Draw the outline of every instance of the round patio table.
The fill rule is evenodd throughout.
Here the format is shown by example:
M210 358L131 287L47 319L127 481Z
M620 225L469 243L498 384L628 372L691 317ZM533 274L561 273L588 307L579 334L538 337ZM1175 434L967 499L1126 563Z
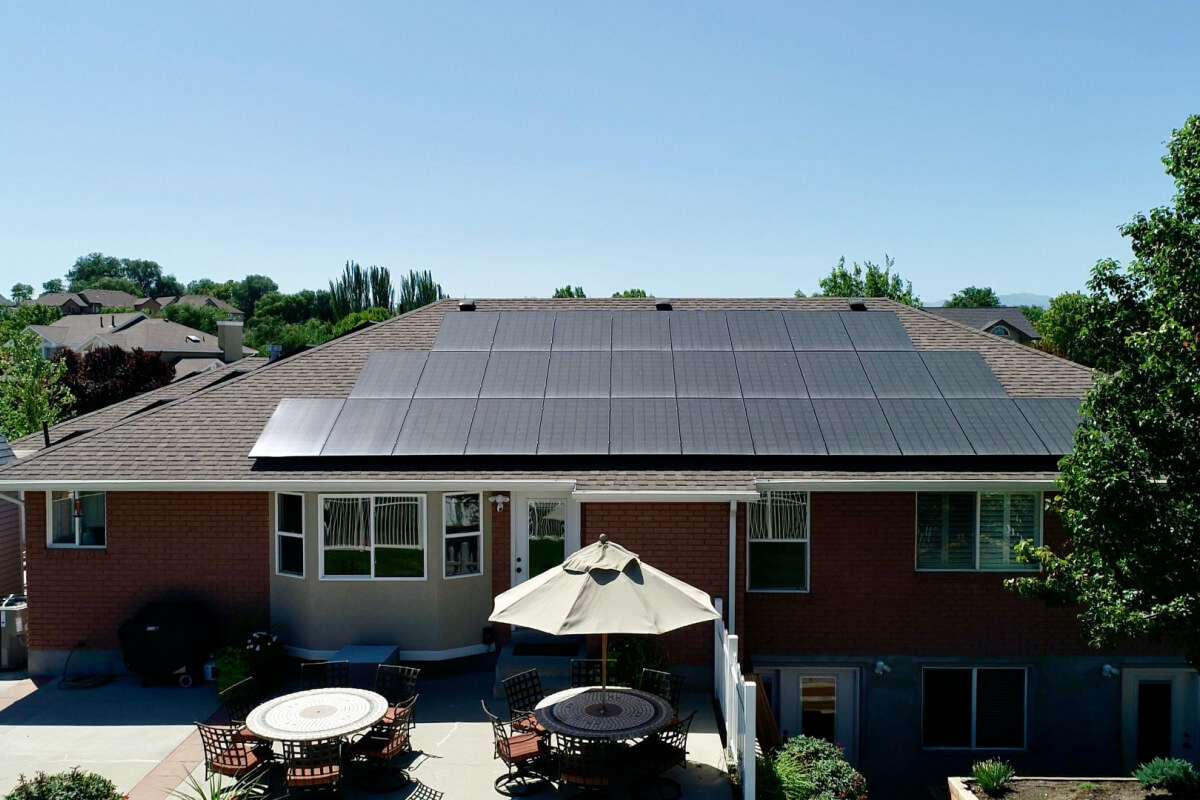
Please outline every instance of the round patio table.
M309 741L342 737L369 728L383 718L389 707L386 698L375 692L351 688L328 688L297 692L270 700L258 706L247 716L246 726L257 737L273 741Z
M534 712L539 723L549 731L581 738L617 741L649 735L663 729L670 721L674 713L669 701L651 693L622 687L608 687L606 703L601 702L602 693L600 687L588 687L568 690L551 695L539 703Z

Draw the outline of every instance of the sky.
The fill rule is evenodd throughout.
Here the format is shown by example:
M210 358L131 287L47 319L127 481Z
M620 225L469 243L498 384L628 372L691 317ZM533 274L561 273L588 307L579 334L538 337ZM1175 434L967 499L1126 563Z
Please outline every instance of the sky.
M659 296L782 296L812 291L839 259L882 262L885 252L927 305L969 284L1048 295L1081 288L1097 259L1130 255L1116 228L1136 213L1169 203L1173 188L1160 163L1165 141L1200 105L1200 2L711 3L707 2L271 3L0 3L0 290L61 276L85 252L153 259L182 280L268 274L286 291L325 287L348 259L401 271L427 268L453 297L547 296L569 282L594 297L637 286Z

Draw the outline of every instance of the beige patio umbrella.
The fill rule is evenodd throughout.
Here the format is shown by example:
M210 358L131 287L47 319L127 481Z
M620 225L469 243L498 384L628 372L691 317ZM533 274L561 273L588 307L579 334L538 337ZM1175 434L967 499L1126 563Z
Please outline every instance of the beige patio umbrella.
M637 555L610 541L602 534L597 542L575 552L561 564L497 596L489 621L529 627L553 635L601 634L603 643L602 678L602 706L607 700L607 634L659 634L697 623L718 619L719 615L706 593L640 561Z

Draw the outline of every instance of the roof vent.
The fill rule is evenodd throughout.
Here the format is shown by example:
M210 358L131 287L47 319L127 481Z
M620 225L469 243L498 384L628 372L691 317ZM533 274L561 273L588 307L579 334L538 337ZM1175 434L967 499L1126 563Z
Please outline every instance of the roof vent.
M282 344L269 344L267 347L268 357L269 363L273 363L279 360L283 357L283 348Z
M672 301L668 299L656 299L655 304L656 311L668 311L672 310Z
M865 300L856 298L849 301L849 307L851 311L868 311Z
M476 304L474 300L463 300L459 302L458 307L459 311L468 312L476 310Z

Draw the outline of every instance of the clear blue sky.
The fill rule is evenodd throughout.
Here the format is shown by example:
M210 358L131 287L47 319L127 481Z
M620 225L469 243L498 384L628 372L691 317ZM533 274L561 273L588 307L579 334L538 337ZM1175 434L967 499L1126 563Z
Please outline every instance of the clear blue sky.
M837 259L881 261L886 250L928 304L969 283L1049 295L1081 286L1096 259L1129 254L1115 228L1134 213L1169 201L1171 187L1158 162L1171 130L1200 109L1200 4L1194 2L714 3L606 3L182 3L58 4L11 1L0 6L0 292L19 280L39 285L89 251L154 259L182 279L269 274L287 291L324 286L348 258L401 270L427 267L454 296L544 296L563 283L581 284L594 296L637 285L663 296L761 296L813 290Z

